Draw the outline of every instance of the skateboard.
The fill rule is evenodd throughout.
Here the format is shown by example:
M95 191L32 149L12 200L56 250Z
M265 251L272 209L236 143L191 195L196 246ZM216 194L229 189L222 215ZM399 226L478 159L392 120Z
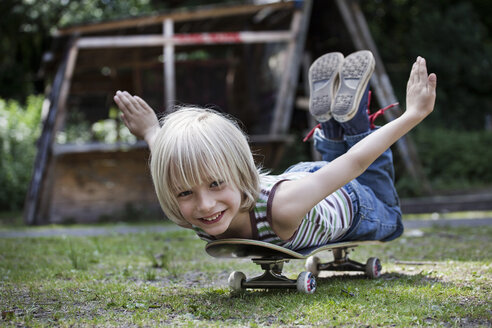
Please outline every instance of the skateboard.
M278 288L293 288L304 293L314 293L316 289L316 278L321 271L357 271L364 272L370 278L378 278L381 274L382 265L379 259L375 257L369 258L365 264L354 261L348 258L348 253L358 246L372 244L379 244L383 242L375 241L345 242L333 243L318 247L307 248L295 251L276 245L260 241L245 239L222 239L209 242L206 246L206 252L213 257L222 258L250 258L255 263L261 266L264 271L262 275L253 278L247 279L244 273L237 271L231 273L228 280L229 287L234 291L239 291L249 288L259 288L263 289ZM305 271L299 274L296 280L290 279L282 275L283 264L295 259L306 260ZM326 251L332 251L334 260L323 264L315 254Z

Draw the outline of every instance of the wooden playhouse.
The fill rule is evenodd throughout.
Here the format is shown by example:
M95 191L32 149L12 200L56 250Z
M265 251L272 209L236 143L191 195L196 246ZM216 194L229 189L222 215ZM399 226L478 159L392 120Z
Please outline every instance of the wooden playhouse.
M131 139L118 119L112 97L117 90L126 90L145 99L159 115L182 103L213 107L236 117L242 122L258 159L265 167L274 168L279 162L287 145L292 142L291 126L302 121L306 128L311 124L306 111L308 92L305 73L312 59L328 51L340 51L347 53L360 49L370 49L375 55L377 63L371 86L380 105L384 106L396 101L392 88L357 1L305 1L273 1L267 4L251 4L208 6L140 17L82 25L59 29L54 40L53 50L46 55L46 73L50 86L50 94L31 183L25 205L25 223L32 224L75 222L98 222L109 218L113 220L130 215L161 215L148 170L149 151L144 141ZM413 176L423 178L409 140L404 138L396 145ZM392 119L393 113L387 112L387 119Z

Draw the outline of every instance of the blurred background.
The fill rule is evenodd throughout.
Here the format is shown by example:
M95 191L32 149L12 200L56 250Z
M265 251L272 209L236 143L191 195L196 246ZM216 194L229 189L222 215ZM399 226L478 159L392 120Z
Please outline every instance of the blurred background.
M419 54L427 59L429 71L438 75L438 94L435 112L410 134L430 190L406 171L402 158L395 152L397 187L402 198L444 195L472 195L492 193L492 78L490 73L492 66L492 2L484 0L459 1L390 0L358 1L398 100L404 105L406 83L412 63ZM23 210L33 171L39 138L43 127L43 105L51 90L61 51L68 41L58 32L76 26L83 26L103 22L115 22L135 17L151 17L156 14L184 10L197 10L205 5L216 8L260 3L256 1L222 1L94 0L77 1L63 0L1 0L0 5L0 191L0 218L18 217ZM264 109L273 107L272 91L278 84L274 60L283 50L279 45L266 48L212 48L192 47L176 53L176 101L183 103L194 103L204 106L214 106L239 118L249 133L261 133L268 118L263 117ZM67 115L65 124L55 137L57 144L113 143L118 142L135 143L117 117L117 112L107 95L87 97L88 93L74 82L68 102L72 109ZM354 48L339 13L334 10L333 1L314 0L306 42L313 59L327 51L341 51L347 56ZM269 165L277 173L293 163L312 158L310 145L302 142L302 137L311 126L304 109L294 108L288 134L295 136L278 158ZM158 112L166 108L159 94L163 90L162 79L152 73L152 66L162 73L162 58L148 50L150 66L143 72L142 95ZM230 76L231 66L236 76L244 76L244 82L233 84L232 99L220 97L210 83ZM128 202L116 220L154 215ZM261 23L268 29L289 27L289 21L282 16L276 16ZM138 89L131 83L135 76L122 69L116 74L121 78L116 86ZM237 20L219 24L225 31L246 28L248 22ZM203 25L176 25L176 32L198 33ZM79 153L76 159L67 155L58 170L84 160ZM103 65L96 73L102 76L115 76L114 71ZM259 79L256 90L248 82L248 71ZM72 222L72 217L60 214L56 222ZM92 75L76 71L90 85ZM145 167L147 153L143 152L137 157ZM112 221L112 215L106 214L97 221ZM208 31L218 30L218 25L208 22ZM119 166L106 160L101 158L108 167ZM260 97L258 102L252 101L251 92ZM92 110L99 102L103 111ZM220 88L227 89L231 85L225 84ZM251 63L265 63L265 67ZM112 153L112 160L120 156ZM84 60L91 62L90 54ZM97 85L93 89L105 87Z

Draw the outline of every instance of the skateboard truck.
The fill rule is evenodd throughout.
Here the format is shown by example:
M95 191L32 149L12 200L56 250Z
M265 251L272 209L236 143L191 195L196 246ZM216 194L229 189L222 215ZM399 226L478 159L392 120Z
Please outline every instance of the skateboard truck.
M276 259L254 258L251 260L260 266L265 271L262 275L248 279L246 277L242 272L234 271L229 277L229 286L232 290L237 291L248 288L279 288L296 289L305 293L313 293L316 289L316 282L312 272L303 272L298 276L297 280L287 278L282 274L283 264L290 261L286 259Z
M306 262L305 268L316 276L318 276L320 271L356 271L365 272L369 278L378 278L381 274L382 266L378 258L371 257L365 264L349 259L348 255L354 248L338 248L332 250L334 260L326 263L321 263L319 258L316 256L310 256Z

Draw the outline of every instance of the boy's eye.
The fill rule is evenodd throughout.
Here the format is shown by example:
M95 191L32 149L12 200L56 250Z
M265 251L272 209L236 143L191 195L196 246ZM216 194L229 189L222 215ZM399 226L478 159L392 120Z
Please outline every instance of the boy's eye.
M213 181L210 185L211 188L215 188L218 187L223 184L223 181Z
M191 191L182 191L184 192L180 192L177 196L178 197L183 197L187 196L191 194Z

